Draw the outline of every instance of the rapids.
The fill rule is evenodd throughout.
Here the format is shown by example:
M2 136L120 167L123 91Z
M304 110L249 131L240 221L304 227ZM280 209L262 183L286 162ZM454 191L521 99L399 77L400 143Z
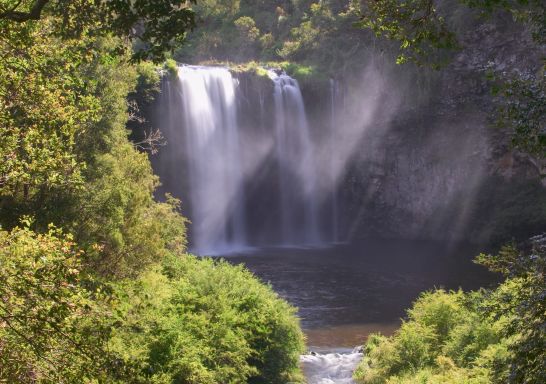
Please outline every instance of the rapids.
M352 373L362 358L361 348L357 347L352 350L348 349L339 349L328 351L313 351L301 356L300 360L307 378L308 384L353 384Z

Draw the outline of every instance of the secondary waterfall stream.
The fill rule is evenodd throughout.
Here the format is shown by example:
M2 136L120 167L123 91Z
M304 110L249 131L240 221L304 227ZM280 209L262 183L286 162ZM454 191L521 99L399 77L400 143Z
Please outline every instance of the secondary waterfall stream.
M269 71L269 76L274 83L275 125L277 156L280 171L279 190L281 202L281 219L280 223L283 245L314 244L320 243L317 218L318 203L317 198L316 164L314 160L313 147L310 136L310 132L301 92L296 80L284 74L278 74L273 71ZM298 203L303 207L303 220L298 220Z

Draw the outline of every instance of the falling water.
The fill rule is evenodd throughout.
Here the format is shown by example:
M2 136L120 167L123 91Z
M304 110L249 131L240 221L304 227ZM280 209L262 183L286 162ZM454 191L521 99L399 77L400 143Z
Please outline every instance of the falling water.
M218 67L205 68L201 67L184 66L179 68L179 79L186 137L185 141L189 164L189 197L191 206L192 240L194 251L200 254L215 253L246 246L246 239L244 181L241 166L239 133L237 124L236 93L237 82L227 69Z
M279 75L273 71L269 71L269 75L274 83L275 125L277 158L279 165L279 191L281 202L281 221L280 221L283 245L311 244L319 244L318 216L317 173L309 127L305 111L302 95L297 81L283 73Z

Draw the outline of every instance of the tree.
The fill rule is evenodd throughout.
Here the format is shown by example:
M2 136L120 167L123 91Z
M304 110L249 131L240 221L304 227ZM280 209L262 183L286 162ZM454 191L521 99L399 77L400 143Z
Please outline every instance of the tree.
M239 50L242 51L243 55L247 57L252 57L254 52L257 47L257 43L260 36L260 30L256 26L255 21L250 17L246 16L242 16L234 21L235 28L237 29L238 35Z
M99 120L97 101L86 90L88 82L80 76L79 69L82 62L89 59L89 53L85 53L85 47L90 44L88 39L69 42L48 35L49 29L45 24L43 29L32 25L11 24L0 20L0 74L0 131L2 138L0 145L0 208L3 212L3 227L16 225L20 213L15 205L41 199L49 191L59 188L69 191L81 187L83 165L74 152L76 137L80 132L87 130ZM6 215L5 209L12 210L14 219L8 222L10 215Z
M140 1L118 0L2 0L0 7L0 22L6 23L30 23L34 21L48 22L54 34L65 38L80 37L87 34L95 36L110 34L139 42L132 58L140 60L148 58L156 60L162 60L166 51L173 50L184 38L186 32L194 27L195 23L194 13L189 5L195 0L144 0Z
M154 176L146 153L139 153L129 141L126 126L128 115L127 95L136 89L138 73L127 51L116 54L115 47L122 43L120 38L85 35L76 40L48 35L48 20L34 25L10 24L0 42L0 50L6 54L0 58L0 133L3 139L0 145L0 180L0 225L7 230L16 226L22 214L36 216L35 231L46 231L49 224L53 223L73 234L80 247L85 250L84 267L99 274L119 277L136 274L145 266L160 260L165 249L175 243L182 247L185 243L185 225L174 200L164 203L155 203L153 194L159 180ZM150 89L159 83L159 75L148 77ZM150 63L137 66L149 68L148 73L156 70Z

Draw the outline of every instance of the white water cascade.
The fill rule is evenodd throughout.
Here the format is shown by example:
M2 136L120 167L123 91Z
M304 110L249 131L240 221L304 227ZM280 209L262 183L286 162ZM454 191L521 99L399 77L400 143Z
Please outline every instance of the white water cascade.
M184 66L179 68L179 77L186 138L186 149L189 161L189 195L191 207L192 233L193 248L201 254L217 253L246 245L246 235L243 175L241 166L240 149L235 92L237 83L227 69L218 67L209 68Z
M307 379L307 384L354 384L355 382L352 377L354 371L362 358L361 348L358 347L353 350L345 350L331 351L323 353L318 353L314 352L300 357L301 362Z

